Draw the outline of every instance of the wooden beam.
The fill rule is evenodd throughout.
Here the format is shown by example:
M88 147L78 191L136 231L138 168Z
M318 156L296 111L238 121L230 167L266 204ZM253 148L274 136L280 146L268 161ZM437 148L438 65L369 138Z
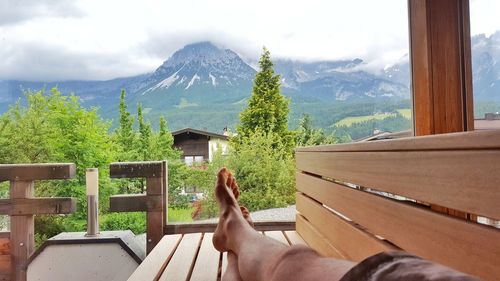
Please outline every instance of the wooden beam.
M491 130L487 131L479 131L452 133L440 135L432 135L398 139L372 141L368 142L363 142L340 144L315 146L307 147L301 147L296 149L297 152L380 152L384 151L388 152L405 151L421 151L444 150L475 150L500 149L500 130Z
M319 175L340 181L391 193L416 200L447 207L495 219L500 219L500 191L498 187L500 183L500 161L500 150L452 150L448 151L411 151L389 152L296 152L297 169L312 174Z
M162 161L152 161L150 162L118 162L110 164L110 177L113 178L156 178L164 176L164 171Z
M26 181L43 180L66 179L70 179L76 177L76 169L75 164L69 163L62 163L58 164L48 163L46 164L0 164L0 181Z
M76 198L20 198L16 199L0 199L0 214L5 215L23 215L46 214L67 214L72 213L76 211Z
M473 130L472 82L470 37L469 0L409 0L408 7L409 11L410 51L413 99L414 131L417 136L421 135L438 134Z
M450 216L437 213L424 208L396 201L377 195L347 187L319 178L303 174L297 174L297 188L301 192L331 208L365 228L371 233L383 237L402 249L423 257L457 269L466 273L478 276L485 280L495 280L500 274L500 230L495 228L465 221Z
M304 240L307 241L308 246L317 251L321 255L326 257L330 257L342 259L346 259L345 255L337 249L319 232L300 214L297 214L296 221L297 231Z
M14 281L26 281L27 267L27 263L29 256L34 252L34 219L33 215L23 215L19 216L11 216L10 220L11 234L11 253L12 263L11 267L12 279ZM32 198L34 194L34 181L11 181L10 190L10 199L21 199Z
M305 196L301 193L297 193L296 199L297 211L303 216L336 248L344 253L347 259L359 262L372 255L385 251L389 251L400 250L384 241L379 239L363 230L359 229L353 224L343 219L325 208L319 203Z
M164 232L166 235L171 234L182 234L203 232L204 233L210 232L214 232L217 226L217 223L179 223L175 224L166 224ZM295 230L295 222L291 221L263 221L259 222L254 222L255 228L258 231L276 231Z
M162 195L131 194L126 195L115 195L110 197L110 212L137 212L146 211L150 212L155 211L161 211L164 209L162 208L163 200Z

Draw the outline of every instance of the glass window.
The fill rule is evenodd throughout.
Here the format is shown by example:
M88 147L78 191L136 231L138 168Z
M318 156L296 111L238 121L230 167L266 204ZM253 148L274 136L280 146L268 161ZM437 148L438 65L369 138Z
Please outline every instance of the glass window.
M477 130L500 129L500 28L500 22L498 19L498 12L500 9L500 2L495 0L473 0L470 2L471 40L474 106L475 128Z

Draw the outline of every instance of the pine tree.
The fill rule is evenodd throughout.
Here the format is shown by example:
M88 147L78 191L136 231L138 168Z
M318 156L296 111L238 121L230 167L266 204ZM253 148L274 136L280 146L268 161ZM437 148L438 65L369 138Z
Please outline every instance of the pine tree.
M122 90L121 93L119 107L120 120L119 121L119 126L116 131L117 138L117 142L121 148L118 158L119 161L128 161L135 160L134 152L136 144L136 134L133 129L134 119L131 115L127 110L127 106L125 102L125 98L126 94L125 90Z
M162 116L161 115L159 125L158 142L160 157L162 159L178 159L180 156L180 152L174 149L173 146L174 140L172 135L168 129L167 123L166 119Z
M308 114L304 114L302 119L300 119L299 126L297 130L296 137L296 144L299 146L306 146L335 143L333 136L326 136L322 129L313 127L312 117Z
M144 117L142 111L142 106L139 102L137 109L137 116L139 127L139 133L140 137L139 144L139 150L140 160L151 160L151 142L152 132L151 125L144 120Z
M262 55L259 61L260 70L256 75L254 82L252 94L248 103L248 107L240 114L240 124L237 128L238 137L239 141L254 134L258 128L263 132L277 134L282 144L293 149L294 144L294 140L291 133L288 128L289 100L282 95L280 89L280 76L275 74L273 67L273 63L270 57L270 53L264 46Z

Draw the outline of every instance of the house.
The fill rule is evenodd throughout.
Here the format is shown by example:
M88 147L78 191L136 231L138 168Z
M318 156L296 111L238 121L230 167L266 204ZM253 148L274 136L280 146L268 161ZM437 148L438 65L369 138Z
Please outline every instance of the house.
M174 132L172 134L174 138L174 147L179 148L183 152L181 157L182 157L187 165L192 165L195 163L199 163L208 162L212 160L214 154L218 149L222 149L222 153L226 152L228 148L228 137L226 131L222 134L189 128L185 128Z

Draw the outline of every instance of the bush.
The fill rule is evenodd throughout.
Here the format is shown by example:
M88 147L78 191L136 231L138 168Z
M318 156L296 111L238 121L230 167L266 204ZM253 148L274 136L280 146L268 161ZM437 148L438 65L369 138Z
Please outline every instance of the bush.
M135 235L145 232L146 228L146 214L143 212L133 212L129 213L111 213L100 216L100 226L102 231L109 230L131 230Z

